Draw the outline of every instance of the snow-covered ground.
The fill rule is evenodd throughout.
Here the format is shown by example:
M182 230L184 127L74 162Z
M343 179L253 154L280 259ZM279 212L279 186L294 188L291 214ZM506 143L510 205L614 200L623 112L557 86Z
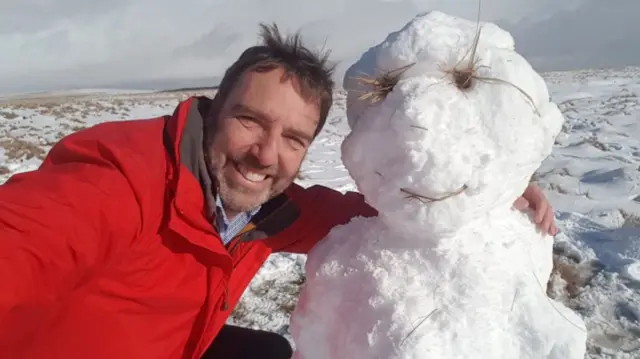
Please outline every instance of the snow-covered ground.
M545 74L554 101L560 104L566 118L564 130L557 140L554 151L537 173L537 179L548 195L555 209L561 233L556 237L557 273L550 282L548 291L551 296L560 298L584 317L589 331L589 358L640 358L640 98L640 67L618 70L591 70ZM99 122L142 118L171 113L173 106L190 93L126 93L94 94L85 92L60 96L33 96L26 99L0 99L0 182L6 180L11 174L36 168L50 147L64 135ZM272 257L252 283L230 321L254 327L268 329L288 335L288 315L296 304L297 289L304 280L304 255L278 254ZM342 165L340 158L340 142L348 131L345 115L345 93L339 90L325 129L314 144L303 166L299 181L302 185L321 184L343 191L355 190L354 183Z

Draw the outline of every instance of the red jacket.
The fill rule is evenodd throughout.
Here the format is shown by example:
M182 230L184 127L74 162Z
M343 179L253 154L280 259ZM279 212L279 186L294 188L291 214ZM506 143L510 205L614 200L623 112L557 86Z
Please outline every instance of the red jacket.
M173 115L143 120L104 123L70 135L54 146L38 170L13 176L0 189L0 357L15 359L157 359L200 358L225 322L245 289L270 253L282 251L305 253L327 234L331 228L358 215L376 215L357 192L344 194L316 185L307 189L293 185L282 195L266 203L250 225L225 248L215 230L201 184L202 169L198 168L197 153L201 150L202 108L209 100L192 98L179 105Z

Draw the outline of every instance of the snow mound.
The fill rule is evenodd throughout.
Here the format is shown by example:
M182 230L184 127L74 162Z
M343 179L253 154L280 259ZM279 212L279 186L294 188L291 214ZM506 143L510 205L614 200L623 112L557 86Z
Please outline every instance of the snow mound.
M546 83L514 49L514 41L508 33L491 23L482 23L475 53L471 50L478 32L476 23L439 12L421 14L366 53L346 72L344 85L347 90L347 118L352 130L342 145L342 161L368 202L380 212L378 218L359 218L335 229L309 253L305 268L307 280L291 320L291 334L296 346L295 359L356 358L392 359L517 358L583 359L586 349L586 328L580 317L560 303L547 298L545 287L552 270L552 238L538 231L530 216L510 208L512 203L526 187L533 173L550 153L564 120L557 106L550 102ZM362 73L372 74L401 68L405 69L377 101L362 94L372 90L370 81L357 79ZM470 62L475 68L475 78L463 90L455 85L450 69L467 67Z

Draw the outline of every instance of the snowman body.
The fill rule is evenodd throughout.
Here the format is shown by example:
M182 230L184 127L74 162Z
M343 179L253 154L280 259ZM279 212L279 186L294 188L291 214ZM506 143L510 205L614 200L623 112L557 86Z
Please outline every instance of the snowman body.
M478 24L435 11L421 15L365 53L345 74L345 88L348 92L347 117L352 130L342 144L342 160L364 197L380 214L373 218L354 218L350 223L335 228L308 255L306 269L307 280L290 323L297 359L453 359L464 358L545 359L583 359L586 348L586 331L583 321L571 310L546 296L546 284L552 269L552 238L538 231L530 215L513 209L512 204L525 189L533 173L550 153L564 118L555 104L551 103L545 82L515 50L512 36L493 24L483 23L474 58L469 61L469 49L475 45ZM371 83L357 79L359 74L406 67L390 92L374 104L361 95ZM449 78L447 70L472 60L477 76L469 88L462 90ZM479 81L483 78L496 78L502 81Z

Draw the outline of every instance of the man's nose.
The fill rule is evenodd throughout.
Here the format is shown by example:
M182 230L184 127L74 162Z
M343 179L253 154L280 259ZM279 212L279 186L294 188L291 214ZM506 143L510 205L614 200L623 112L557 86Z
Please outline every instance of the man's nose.
M252 148L252 154L259 162L261 166L265 167L269 167L277 164L278 158L278 146L276 136L269 134L265 134Z

